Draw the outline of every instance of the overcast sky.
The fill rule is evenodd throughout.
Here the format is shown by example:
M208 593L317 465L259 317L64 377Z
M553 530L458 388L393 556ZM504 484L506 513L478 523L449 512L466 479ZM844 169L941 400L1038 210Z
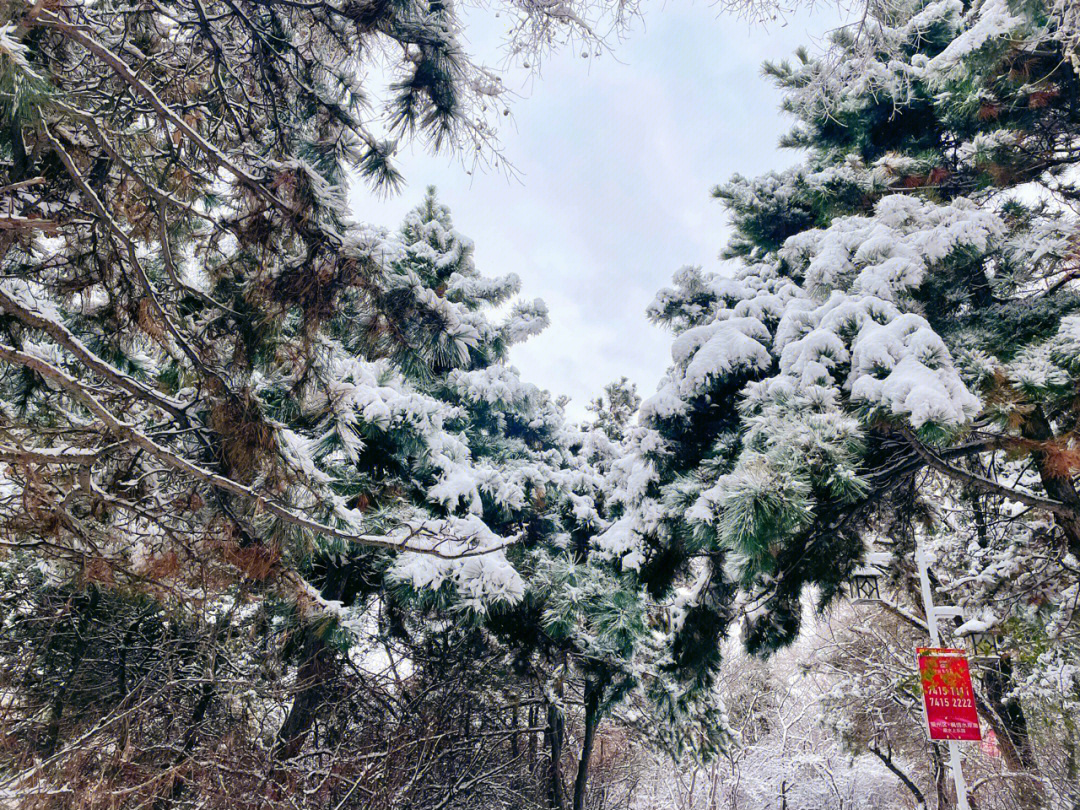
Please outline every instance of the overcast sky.
M496 171L469 176L459 162L413 150L399 160L408 185L394 199L378 199L359 187L353 193L354 214L361 220L396 228L405 213L418 203L427 184L434 184L451 209L456 229L474 241L477 267L486 275L519 274L524 297L546 300L552 324L545 333L512 350L511 360L527 380L572 399L568 410L576 419L607 382L627 375L645 396L653 392L669 361L670 335L646 321L645 308L678 268L690 264L716 269L726 230L723 210L708 192L734 173L754 175L793 164L799 155L775 146L792 121L779 113L780 94L759 72L762 60L788 58L799 44L812 45L839 22L836 13L825 10L764 28L720 13L702 1L671 0L650 10L612 54L589 60L565 51L546 60L541 77L530 80L523 70L507 75L506 86L521 94L501 135L505 154L520 173L514 180ZM499 63L497 18L474 18L469 23L472 50L490 65Z

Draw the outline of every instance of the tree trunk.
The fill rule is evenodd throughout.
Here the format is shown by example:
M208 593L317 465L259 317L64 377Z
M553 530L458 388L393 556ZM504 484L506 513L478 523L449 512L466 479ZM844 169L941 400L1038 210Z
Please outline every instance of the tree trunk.
M273 755L275 761L283 761L293 758L299 753L314 722L317 711L324 698L324 688L332 673L335 654L327 645L324 640L309 629L304 644L301 663L297 675L297 690L290 710L278 733Z
M1070 507L1074 513L1072 517L1066 518L1059 515L1054 516L1055 522L1063 532L1069 552L1080 558L1080 497L1069 476L1061 474L1050 465L1046 454L1039 450L1034 450L1031 455L1039 471L1042 484L1048 496ZM1022 425L1021 432L1024 438L1038 442L1045 442L1054 438L1053 429L1041 407L1036 407Z
M10 148L12 159L12 164L8 175L9 183L14 184L24 179L28 173L29 164L22 133L22 123L17 111L12 109L9 125Z
M937 804L938 810L946 810L955 806L950 796L949 785L950 781L940 743L931 743L931 750L932 768L937 797Z
M575 781L573 803L573 810L584 810L585 797L589 772L589 765L594 744L596 731L600 720L601 696L603 689L599 684L587 680L585 686L584 702L585 708L585 724L581 752Z
M99 600L99 589L91 584L89 595L84 607L78 611L74 627L75 639L69 670L62 687L58 689L50 708L47 729L42 749L43 757L48 758L54 754L59 741L61 721L66 699L74 681L89 642L87 633Z
M513 730L511 736L511 757L516 760L519 755L519 737L518 733L519 723L519 708L516 702L512 709L511 726Z
M984 679L989 704L999 719L1018 762L1006 762L1014 772L1038 774L1038 764L1028 729L1026 717L1018 700L1009 696L1012 686L1012 665L1005 659L999 659L995 665L987 669ZM1024 810L1038 810L1046 805L1045 789L1042 782L1034 778L1030 780L1019 780L1017 798Z
M216 673L221 657L219 653L222 640L231 622L236 605L241 601L238 596L229 611L220 615L213 625L209 640L208 659L206 670L208 676L204 679L199 695L190 717L182 739L182 747L174 762L174 768L178 768L185 762L195 749L204 720L216 694ZM187 783L178 770L167 788L155 801L153 810L162 810L171 804L177 803L183 796Z
M529 707L528 718L528 730L529 759L530 767L534 769L537 759L537 732L533 730L537 728L538 717L536 704Z
M912 794L916 801L918 807L926 807L926 800L924 794L910 777L901 769L894 762L891 755L891 750L888 752L883 752L874 746L870 746L868 750L877 757L884 764L886 768L896 776Z
M550 750L549 777L549 807L553 810L563 810L564 805L561 769L561 761L563 740L565 731L565 721L560 709L555 703L549 703L547 711L547 729L545 733Z
M297 690L288 714L277 734L277 739L271 756L276 763L293 758L299 753L316 718L317 711L325 698L325 689L335 669L336 651L327 645L322 635L315 632L315 628L308 625L305 629L304 647L301 654L302 660L297 673ZM345 587L344 573L339 569L329 570L322 594L327 600L338 600L342 598Z
M123 706L127 701L129 689L128 652L135 641L137 632L144 618L142 613L128 625L118 650L117 672L118 707ZM117 747L118 757L122 756L127 746L129 727L129 722L126 718L121 723L118 730Z

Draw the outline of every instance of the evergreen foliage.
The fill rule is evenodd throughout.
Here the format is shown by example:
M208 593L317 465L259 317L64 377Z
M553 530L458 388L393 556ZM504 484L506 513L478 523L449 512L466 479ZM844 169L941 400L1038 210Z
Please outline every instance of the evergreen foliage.
M1080 94L1066 30L1047 4L988 0L967 4L946 1L870 4L869 17L857 34L843 28L824 53L764 68L785 91L785 108L797 121L785 143L807 154L799 167L753 179L737 176L714 192L728 209L734 232L724 252L730 263L721 275L683 268L650 306L649 317L675 332L671 367L657 394L644 400L624 512L598 542L626 568L638 570L657 595L689 585L681 610L692 624L675 627L672 647L707 672L731 623L738 619L748 648L766 652L791 641L799 631L803 590L811 585L823 606L835 597L871 542L895 547L898 560L908 559L915 534L933 539L955 524L934 506L943 499L963 511L975 504L992 526L1011 525L1012 540L982 538L978 545L1018 559L1053 559L1040 570L1040 598L996 592L1013 613L1040 627L1072 598L1079 535L1073 454L1076 380L1071 352L1076 306L1076 151ZM968 576L987 577L983 562L967 559ZM990 597L972 592L969 610Z

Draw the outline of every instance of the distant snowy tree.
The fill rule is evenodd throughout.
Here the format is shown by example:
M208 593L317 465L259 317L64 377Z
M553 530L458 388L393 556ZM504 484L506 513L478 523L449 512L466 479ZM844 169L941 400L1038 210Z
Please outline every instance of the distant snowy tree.
M596 426L615 442L624 439L628 428L636 417L641 400L635 385L625 377L605 386L603 395L596 398L587 407L593 416Z
M708 763L676 762L657 754L633 806L642 810L719 810L781 808L800 810L863 808L877 810L915 806L906 800L907 790L888 769L866 752L845 747L844 738L833 729L836 707L819 700L819 689L837 674L806 666L820 648L824 658L827 647L817 635L807 634L794 646L766 660L748 655L734 638L726 644L724 660L717 678L733 740L721 756Z

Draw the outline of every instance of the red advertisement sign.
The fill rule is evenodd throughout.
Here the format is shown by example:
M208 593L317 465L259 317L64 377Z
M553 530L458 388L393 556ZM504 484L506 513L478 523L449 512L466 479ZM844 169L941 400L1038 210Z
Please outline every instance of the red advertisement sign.
M964 740L977 741L981 739L980 727L966 655L963 649L935 648L916 648L916 656L924 698L925 711L931 740Z

